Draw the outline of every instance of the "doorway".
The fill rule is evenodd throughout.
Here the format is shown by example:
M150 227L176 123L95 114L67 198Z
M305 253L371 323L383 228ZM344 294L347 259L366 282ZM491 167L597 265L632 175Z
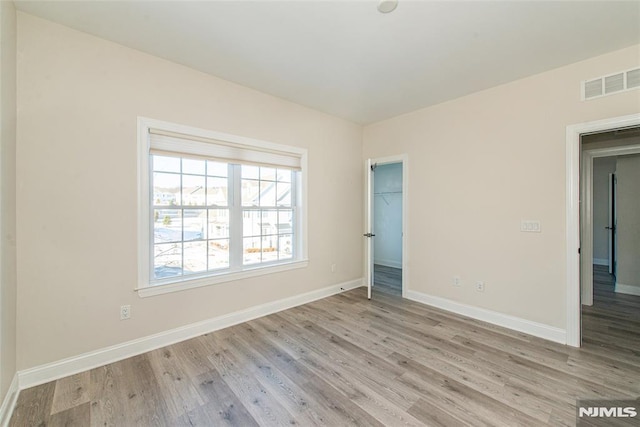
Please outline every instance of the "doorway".
M591 263L593 252L592 228L584 225L581 221L588 217L583 213L590 212L592 200L590 200L591 192L589 188L590 180L585 180L583 176L590 176L591 172L587 170L592 164L593 157L585 161L583 156L588 155L583 152L581 139L585 135L623 130L628 128L640 126L640 114L630 115L567 126L566 141L566 222L567 297L566 301L567 307L566 344L580 348L582 339L581 332L581 281L593 282L593 269ZM618 147L618 155L629 154L624 152L625 147ZM581 259L589 260L589 263L581 263Z
M617 166L620 162L626 171L631 163L631 170L636 166L632 156L640 155L640 127L631 127L623 129L589 134L581 137L582 154L581 199L580 225L581 231L580 243L582 256L580 262L581 305L593 306L594 271L597 270L602 278L603 271L613 276L610 280L615 283L618 257L617 192ZM629 177L626 172L624 176L626 188L633 182L635 177ZM628 218L632 214L629 208L625 208L624 217ZM634 243L631 243L625 253L633 250Z
M383 294L389 296L403 297L407 286L406 255L407 240L406 236L407 170L407 158L404 155L367 160L367 200L366 231L364 235L367 241L366 248L367 279L368 295L369 299L376 294Z
M581 261L582 277L581 346L607 351L607 357L621 357L630 352L638 352L640 343L637 339L640 322L640 268L637 262L640 256L640 198L640 126L582 136L583 162L584 175L581 183L585 203L582 210L583 246L586 250Z

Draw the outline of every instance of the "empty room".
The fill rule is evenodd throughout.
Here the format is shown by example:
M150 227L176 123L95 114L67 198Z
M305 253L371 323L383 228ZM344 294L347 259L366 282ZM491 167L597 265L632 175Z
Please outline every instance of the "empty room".
M413 1L407 0L291 1L1 1L0 19L0 426L240 426L313 425L512 426L639 425L640 409L640 1Z

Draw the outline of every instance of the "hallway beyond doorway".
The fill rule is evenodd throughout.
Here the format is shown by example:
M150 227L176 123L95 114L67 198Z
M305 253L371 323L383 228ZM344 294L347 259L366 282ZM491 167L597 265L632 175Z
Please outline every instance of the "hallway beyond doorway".
M583 306L582 311L583 334L582 341L584 350L597 352L607 357L621 361L629 362L629 355L640 355L640 296L617 293L614 290L614 278L608 271L608 266L594 265L594 304L590 306Z
M379 291L389 295L402 296L402 269L384 266L376 264L374 266L374 292Z

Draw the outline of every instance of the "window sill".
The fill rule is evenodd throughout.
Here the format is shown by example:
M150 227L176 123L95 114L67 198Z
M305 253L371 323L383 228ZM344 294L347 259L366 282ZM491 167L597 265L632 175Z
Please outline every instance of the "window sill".
M255 268L233 273L228 273L192 279L180 280L182 281L167 284L149 285L135 289L139 296L143 298L207 286L238 280L281 272L308 267L308 259L303 260L266 267Z

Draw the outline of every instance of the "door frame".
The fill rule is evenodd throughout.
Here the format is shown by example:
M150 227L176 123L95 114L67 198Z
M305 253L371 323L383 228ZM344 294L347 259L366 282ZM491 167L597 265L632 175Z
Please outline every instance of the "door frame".
M616 249L616 230L617 226L616 191L616 173L609 173L608 190L608 225L607 223L608 231L608 250L609 274L616 276L615 275L615 268L617 252Z
M409 181L409 163L407 154L398 154L389 156L366 159L365 164L367 178L365 183L366 187L365 202L365 233L373 233L374 220L372 218L373 203L371 202L369 207L369 200L373 201L373 178L371 169L369 165L377 164L375 165L393 164L402 163L402 281L401 285L402 291L402 298L406 298L406 294L409 287L409 261L409 236L408 232L409 228L408 219ZM368 245L369 237L365 242L365 268L368 263L373 261L373 251L368 249ZM369 287L369 282L365 284Z
M586 150L582 151L582 157L581 204L581 251L582 259L586 261L581 263L580 283L581 289L581 305L593 305L593 299L593 193L593 163L595 158L610 157L634 154L640 154L640 145L634 145Z
M624 116L570 125L566 127L566 143L565 147L566 175L565 179L566 189L565 199L566 205L566 337L567 346L581 347L581 325L580 252L580 210L580 171L581 135L591 133L603 132L631 126L640 126L640 113Z

